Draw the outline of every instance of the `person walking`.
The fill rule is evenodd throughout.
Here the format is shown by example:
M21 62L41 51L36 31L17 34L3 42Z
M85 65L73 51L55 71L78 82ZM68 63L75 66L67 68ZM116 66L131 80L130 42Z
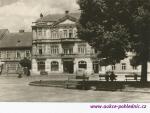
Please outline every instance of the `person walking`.
M105 79L108 83L109 79L109 73L107 71L105 75Z
M18 70L17 68L18 78L22 78L23 70L23 69L19 64Z

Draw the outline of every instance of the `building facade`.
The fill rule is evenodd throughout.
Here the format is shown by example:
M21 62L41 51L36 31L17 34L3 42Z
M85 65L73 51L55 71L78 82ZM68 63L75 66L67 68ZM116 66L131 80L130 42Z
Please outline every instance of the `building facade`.
M32 27L33 35L33 44L32 48L33 52L32 57L32 73L34 73L38 74L42 71L45 71L49 73L75 73L81 68L82 68L86 69L89 74L93 73L93 69L95 73L98 73L99 68L98 63L95 56L95 52L87 42L81 40L77 37L77 33L76 22L78 21L80 14L76 13L70 13L66 10L65 14L59 14L49 15L44 17L41 13L41 18L36 21Z
M66 10L65 14L57 14L49 15L45 16L44 18L42 14L41 14L39 19L35 22L33 23L32 30L33 34L32 47L32 73L36 74L40 74L40 72L45 71L49 73L49 74L54 73L77 73L77 71L81 69L85 69L87 73L87 74L100 73L104 73L107 71L113 71L117 74L141 73L141 66L135 67L131 66L130 64L130 60L133 56L133 54L132 53L128 53L128 57L117 64L104 67L104 66L101 67L96 56L96 52L88 43L84 41L79 39L77 36L77 30L76 25L78 20L80 16L80 13L70 13ZM150 69L148 69L148 74L150 71Z
M20 60L25 58L25 57L29 59L31 59L32 42L32 33L30 32L25 32L22 30L18 33L9 33L4 36L0 41L0 56L1 68L1 72L4 73L8 74L11 73L16 73L17 71L18 65L19 67L19 62Z
M116 74L120 75L131 74L136 73L140 75L141 73L141 65L137 66L132 66L130 65L130 61L134 55L133 53L129 52L127 54L128 57L123 60L119 61L121 62L114 65L110 65L105 67L101 67L103 68L102 72L101 70L100 73L105 73L107 71L114 71ZM147 74L150 75L150 63L148 62Z

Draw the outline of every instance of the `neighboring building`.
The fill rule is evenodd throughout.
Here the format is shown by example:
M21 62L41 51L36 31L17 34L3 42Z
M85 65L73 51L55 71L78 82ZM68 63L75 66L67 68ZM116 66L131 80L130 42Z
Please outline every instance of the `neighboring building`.
M32 33L30 32L24 32L24 30L20 30L19 33L7 33L0 41L0 61L4 63L3 66L2 74L3 73L16 73L19 63L20 60L24 58L25 58L25 57L30 59L31 58L32 42Z
M125 75L123 74L130 74L134 73L141 74L141 65L137 66L132 66L130 65L130 61L134 55L133 53L129 52L127 53L128 57L129 58L124 58L126 59L119 61L121 62L114 65L110 65L105 67L101 67L103 68L103 72L102 70L101 73L105 73L107 71L113 71L117 74L123 75L121 74ZM150 73L150 63L148 63L148 66L147 71L149 75Z
M5 35L9 33L9 30L7 29L0 29L0 41L4 36L5 38Z
M78 13L70 13L66 10L65 14L57 14L49 15L44 17L41 13L41 18L36 21L32 27L33 35L33 41L32 52L33 50L32 57L32 73L37 74L38 74L42 71L45 71L49 73L75 73L81 68L87 69L86 70L88 74L90 74L94 72L97 73L99 72L99 66L95 56L95 52L87 42L80 40L77 36L77 32L76 23L81 15Z

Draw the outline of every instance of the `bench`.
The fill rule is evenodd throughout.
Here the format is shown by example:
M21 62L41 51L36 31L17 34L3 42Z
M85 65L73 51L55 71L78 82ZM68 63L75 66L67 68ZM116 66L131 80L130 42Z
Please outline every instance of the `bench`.
M103 74L102 76L100 73L99 78L99 80L106 80L106 75L108 78L109 81L110 79L110 75ZM117 75L116 74L114 79L116 82L116 79Z
M125 78L126 81L131 80L135 80L136 81L140 80L141 76L139 75L125 75L126 80Z
M68 88L72 86L76 87L79 86L84 86L84 85L80 83L82 82L90 80L89 79L89 77L85 76L81 76L77 75L79 76L68 76L68 79L65 83L65 87Z
M100 73L99 78L99 80L106 80L106 77L105 79L106 75L105 74L101 75Z
M85 76L76 76L76 79L87 80L89 80L89 77Z

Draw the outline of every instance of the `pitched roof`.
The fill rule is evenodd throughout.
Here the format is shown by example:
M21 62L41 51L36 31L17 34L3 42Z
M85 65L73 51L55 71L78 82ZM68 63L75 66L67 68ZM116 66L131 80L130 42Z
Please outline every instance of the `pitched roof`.
M2 39L3 38L5 34L9 32L8 29L0 29L0 39Z
M0 41L0 48L22 48L26 47L24 48L28 47L32 47L32 32L25 32L23 33L10 33L6 34L4 38L1 40Z
M44 17L40 18L35 22L42 22L40 21L47 22L53 22L57 21L62 18L66 16L66 14L51 14ZM77 19L81 18L80 17L80 13L71 13L67 14L67 15Z

